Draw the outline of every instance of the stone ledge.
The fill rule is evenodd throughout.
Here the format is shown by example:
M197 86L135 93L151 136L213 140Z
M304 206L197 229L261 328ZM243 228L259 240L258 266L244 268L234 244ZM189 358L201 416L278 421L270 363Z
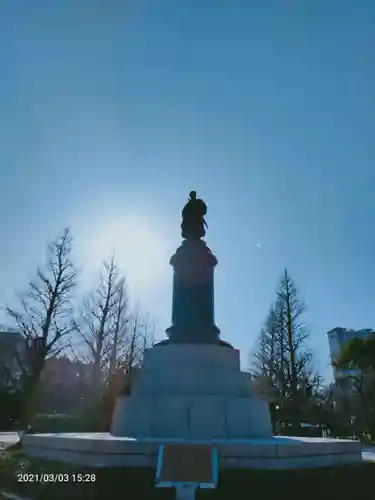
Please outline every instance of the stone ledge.
M251 438L262 439L272 437L272 425L267 403L258 397L232 397L200 395L194 396L172 394L163 396L153 397L140 395L118 398L114 409L111 432L116 436L132 436L136 438L151 438L155 436L162 436L177 439L247 439Z
M225 366L221 367L217 366L212 367L208 366L187 367L183 366L179 368L177 378L175 368L161 366L159 370L153 370L142 368L138 374L132 392L132 396L143 395L156 396L169 394L185 396L186 395L192 396L213 395L231 397L251 397L251 381L249 373L232 370L226 370Z
M213 344L169 343L169 344L152 347L145 350L143 361L143 365L144 369L162 369L167 366L177 369L177 374L180 366L187 366L190 370L199 365L205 367L210 366L237 371L240 371L240 355L238 349L223 349L223 346Z
M96 467L156 467L158 445L169 442L208 443L217 446L220 459L220 468L288 469L318 467L323 467L346 464L362 464L361 445L358 441L326 439L276 437L268 439L240 440L181 440L162 438L138 440L134 439L117 437L104 433L86 434L44 434L26 435L23 441L23 448L26 454L39 458Z

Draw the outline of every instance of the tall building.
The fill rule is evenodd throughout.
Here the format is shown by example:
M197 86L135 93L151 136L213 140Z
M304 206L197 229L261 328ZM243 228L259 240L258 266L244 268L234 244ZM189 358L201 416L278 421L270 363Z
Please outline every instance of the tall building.
M365 329L357 330L344 328L340 327L337 327L327 332L329 344L330 353L332 362L335 362L338 358L340 354L342 347L350 340L354 338L365 339L369 338L374 331L374 329ZM358 372L351 370L341 370L333 367L335 382L350 375L354 375Z

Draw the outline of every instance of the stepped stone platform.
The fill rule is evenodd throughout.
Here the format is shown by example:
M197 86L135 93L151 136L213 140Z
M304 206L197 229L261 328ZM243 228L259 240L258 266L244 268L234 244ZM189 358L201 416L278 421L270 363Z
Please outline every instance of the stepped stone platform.
M252 394L249 373L241 372L239 354L237 350L216 345L171 344L151 348L146 351L142 368L135 382L131 395L119 398L114 411L111 433L27 434L23 440L23 449L29 455L41 458L94 467L134 466L143 467L156 467L158 449L160 445L170 443L208 444L217 448L221 468L290 469L361 463L361 443L356 441L319 438L274 437L267 402Z
M148 437L204 439L234 439L267 438L272 436L272 426L267 402L256 395L251 394L250 374L240 371L240 360L239 351L217 345L175 344L151 347L145 352L143 366L134 384L131 396L119 398L114 411L111 433L116 436L134 437L138 439Z
M310 468L349 464L362 464L361 445L358 441L318 438L276 437L265 439L230 439L188 440L161 438L149 438L139 439L113 436L109 433L60 433L58 434L45 434L25 435L23 442L23 448L26 454L43 459L59 461L72 464L99 468L104 467L127 467L131 466L156 468L158 447L162 444L169 443L209 444L216 447L218 451L221 470L231 468L241 469L245 468L260 469L285 469Z

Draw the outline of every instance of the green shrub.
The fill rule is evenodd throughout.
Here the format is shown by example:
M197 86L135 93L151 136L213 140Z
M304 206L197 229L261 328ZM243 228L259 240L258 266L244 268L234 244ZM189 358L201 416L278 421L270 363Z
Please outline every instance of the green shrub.
M83 417L74 415L54 414L39 414L34 417L31 423L32 427L34 431L39 433L68 432L85 432L85 422Z
M15 426L17 421L19 420L20 414L22 395L21 391L2 391L0 394L0 429L4 431L5 430L11 430Z

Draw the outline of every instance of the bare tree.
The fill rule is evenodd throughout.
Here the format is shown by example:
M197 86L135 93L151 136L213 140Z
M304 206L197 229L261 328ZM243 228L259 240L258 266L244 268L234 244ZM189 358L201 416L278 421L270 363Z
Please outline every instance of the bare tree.
M128 335L130 319L130 310L129 299L126 285L125 278L121 278L118 285L116 308L112 340L112 344L110 347L110 359L108 369L108 377L114 374L121 360L121 352L125 349Z
M297 290L294 281L285 269L279 284L279 289L277 293L278 302L285 314L285 323L286 353L287 357L286 370L288 384L291 398L296 398L298 389L298 377L299 373L310 359L310 352L305 352L301 353L301 348L308 335L305 326L300 323L300 317L305 311L305 303L299 299Z
M150 321L149 314L142 314L139 302L135 305L134 309L129 318L127 340L122 351L120 359L120 367L122 367L128 380L132 380L133 372L137 370L140 366L143 358L144 351L153 344L154 338L154 326ZM129 391L130 389L131 381L129 384Z
M283 326L282 330L283 352L282 358L283 366L282 374L283 382L283 393L285 405L285 409L291 421L293 431L298 433L300 424L302 417L301 412L303 403L309 393L307 389L307 382L311 371L309 367L311 361L312 355L311 351L306 347L306 341L308 337L308 332L305 325L301 321L301 317L305 310L305 304L299 297L297 289L294 281L290 276L286 268L279 282L279 287L277 293L277 300L278 306L283 313Z
M271 396L270 400L278 404L278 408L284 409L278 413L291 421L294 432L298 431L300 422L302 418L302 410L308 400L313 399L320 387L321 379L312 367L312 351L307 347L308 331L301 318L305 310L305 304L299 297L295 283L286 269L279 281L275 304L271 309L264 326L260 334L257 347L253 356L251 371L255 380L261 388L261 392Z
M268 315L259 335L258 339L251 361L251 366L250 370L254 379L261 388L264 395L270 396L273 401L279 403L285 398L285 367L286 363L285 354L285 312L280 301L276 300L275 304L271 306Z
M20 297L20 308L6 307L7 315L12 318L16 326L21 332L27 343L27 358L18 355L19 364L24 374L24 389L27 401L38 383L47 357L51 355L55 355L62 350L69 336L75 327L73 319L73 302L74 292L77 282L77 274L71 258L72 244L72 239L69 229L65 228L59 237L48 246L47 262L44 269L38 267L35 280L29 282L28 288ZM25 419L27 419L29 411L25 410Z
M150 323L148 314L144 315L140 313L139 303L137 303L133 311L126 309L120 314L123 316L121 322L122 326L118 338L117 348L115 348L115 342L113 342L112 353L116 353L111 359L109 375L105 387L102 400L102 418L101 429L107 432L110 428L110 423L116 399L121 395L126 395L130 394L131 389L141 363L145 349L152 345L153 341L154 327Z
M276 395L278 376L278 353L279 355L277 312L273 305L269 311L266 321L260 332L258 340L252 357L250 370L254 381L254 389L261 393L270 401L274 399Z
M108 373L110 362L116 363L116 354L120 338L120 334L124 326L123 317L127 304L127 300L124 279L119 276L119 271L113 256L109 262L104 262L97 288L84 299L80 319L77 325L77 329L83 341L85 352L82 356L85 362L92 364L92 389L95 394L99 390L105 381L104 376Z

